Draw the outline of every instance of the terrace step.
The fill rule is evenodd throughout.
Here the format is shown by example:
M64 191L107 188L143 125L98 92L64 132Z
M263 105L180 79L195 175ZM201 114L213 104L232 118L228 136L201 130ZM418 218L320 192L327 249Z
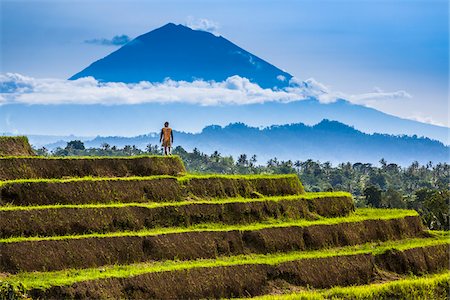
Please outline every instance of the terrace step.
M62 158L32 157L0 157L0 180L52 178L79 177L93 176L94 177L118 177L141 176L166 175L177 176L186 172L182 160L177 156L149 156L127 157L66 157Z
M286 286L283 286L285 294L280 294L280 290L276 290L274 294L269 294L262 296L253 297L252 300L288 300L301 299L305 300L332 299L350 299L354 300L358 299L365 300L394 299L431 299L435 300L440 299L445 300L449 298L448 293L450 289L450 273L448 270L441 273L435 274L404 276L399 276L399 279L377 282L371 284L342 287L335 287L330 289L320 290L309 289L305 291L299 291L288 294L286 292Z
M390 278L413 274L434 273L448 270L450 252L448 234L430 238L401 240L396 242L373 243L369 244L317 251L280 253L264 255L248 255L233 257L225 257L214 260L181 261L170 261L124 266L110 266L99 269L95 269L24 273L6 277L5 282L13 284L17 282L23 283L27 293L34 298L57 299L94 299L113 298L141 299L156 298L160 299L201 298L223 298L256 296L269 293L282 283L297 287L329 288L337 285L344 286L372 283L390 273ZM402 269L398 269L389 267L393 258L401 258Z
M425 236L419 217L414 211L360 209L350 216L341 218L332 218L313 221L299 220L288 222L259 223L248 225L236 225L210 224L197 227L156 229L139 232L121 232L106 234L40 238L16 238L0 240L0 273L15 273L21 271L61 270L67 268L78 268L95 267L110 264L127 264L146 261L176 259L185 260L203 258L211 258L250 253L268 253L325 248L359 244L374 241L396 240L411 237Z
M198 199L227 198L233 197L256 198L267 196L277 196L296 195L304 193L303 187L296 175L266 175L244 176L235 175L195 176L190 175L181 177L162 176L117 178L91 178L61 179L17 180L0 182L0 206L5 204L20 205L82 204L91 203L108 203L119 202L124 203L141 202L166 202L183 201L188 197Z
M257 199L222 199L214 201L189 201L166 203L138 204L140 203L107 205L103 204L78 206L48 206L26 207L21 206L13 207L0 207L0 238L5 238L17 236L46 236L112 232L117 231L134 231L152 228L163 227L189 226L202 223L245 224L266 221L273 219L307 219L312 220L322 217L332 217L345 216L355 210L351 194L340 192L330 192L328 193L310 193L296 196L272 197Z
M349 193L305 193L301 183L296 175L219 176L186 176L183 164L178 157L88 158L48 158L28 157L0 157L0 299L21 296L44 299L79 298L209 298L255 296L275 292L289 285L296 291L305 287L322 288L372 283L382 279L398 278L410 274L438 272L449 267L449 234L426 232L416 212L403 210L361 209L355 210Z
M28 138L24 136L0 136L0 157L4 156L23 155L28 156L35 155L28 141Z

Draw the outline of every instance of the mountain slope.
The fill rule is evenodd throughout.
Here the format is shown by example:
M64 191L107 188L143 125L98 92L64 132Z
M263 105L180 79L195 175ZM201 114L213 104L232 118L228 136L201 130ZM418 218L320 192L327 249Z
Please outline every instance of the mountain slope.
M255 127L294 123L316 124L323 119L335 120L353 126L358 130L368 133L402 134L424 136L449 144L449 128L403 119L366 107L352 104L342 100L334 103L324 104L316 100L309 100L286 103L272 103L245 105L202 106L179 103L167 104L117 105L112 106L96 105L65 105L61 106L43 105L4 105L0 110L0 132L16 132L24 134L63 135L75 134L79 136L100 135L114 135L131 136L158 130L165 121L169 121L175 129L191 132L200 132L202 128L211 124L225 125L235 122L241 122Z
M92 134L91 128L102 128L104 132L95 132L104 135L106 128L115 134L129 135L155 130L155 126L167 120L173 121L177 128L187 131L194 132L212 123L222 125L234 122L241 122L254 126L266 126L301 122L314 125L324 119L336 120L353 126L357 129L367 133L402 134L424 136L449 144L450 128L438 126L401 118L343 100L334 103L324 104L314 99L309 100L287 103L267 102L263 104L239 105L204 106L181 103L146 104L129 106L124 105L114 107L93 105L88 108L72 106L36 108L20 107L8 107L11 111L22 110L16 113L4 112L6 117L0 119L11 125L13 117L22 119L22 122L14 122L16 127L6 126L7 130L30 133L30 131L17 128L28 122L27 114L32 115L36 112L27 112L28 109L41 111L37 115L43 114L54 120L60 119L59 123L68 123L67 127L76 122L78 132L69 132L76 134ZM166 78L189 81L199 78L207 80L222 81L231 76L236 75L247 78L265 88L286 87L292 76L237 46L224 38L202 31L193 30L184 26L171 23L140 36L104 58L99 60L69 79L75 79L86 76L92 76L102 81L125 82L130 83L142 81L161 82ZM33 132L40 132L35 130L37 123L33 122ZM82 126L91 132L83 131ZM284 82L277 79L285 77ZM51 114L48 110L55 110Z
M182 25L169 24L140 36L106 57L95 62L69 79L75 79L88 76L92 76L101 81L122 82L130 83L142 81L160 82L169 77L174 80L192 81L198 79L222 81L231 76L236 75L247 78L263 87L268 88L286 86L292 76L230 42L225 38L216 36L210 33L191 29ZM280 75L284 77L284 82L276 78Z
M189 150L197 148L206 153L211 153L216 150L223 154L236 156L245 153L249 155L256 154L261 163L269 159L275 157L286 160L305 160L310 159L338 163L347 161L376 163L382 158L403 165L407 165L416 160L422 163L435 162L448 162L450 148L439 142L424 138L375 134L365 134L349 126L335 121L324 120L313 126L308 126L301 123L278 126L272 126L262 129L251 127L241 123L236 123L223 127L215 125L204 128L201 133L196 134L179 132L175 132L175 144ZM103 143L122 147L126 145L135 145L143 149L148 144L159 144L157 133L128 138L124 137L98 137L85 143L89 147L98 147Z

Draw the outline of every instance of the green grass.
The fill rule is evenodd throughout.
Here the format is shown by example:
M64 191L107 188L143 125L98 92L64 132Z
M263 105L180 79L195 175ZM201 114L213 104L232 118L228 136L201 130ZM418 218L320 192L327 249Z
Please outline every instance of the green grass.
M141 207L152 208L170 206L181 206L195 204L215 204L240 203L274 201L275 202L285 200L292 201L305 199L306 200L310 200L335 197L352 197L351 193L343 192L314 192L312 193L307 193L299 195L283 196L271 196L260 198L220 198L208 200L203 200L171 202L160 202L138 203L121 203L99 204L63 205L23 206L14 206L12 205L0 206L0 211L31 210L57 209L64 208L89 209L90 208L110 208L133 207Z
M160 179L167 178L177 179L177 177L168 175L154 175L150 176L141 176L119 177L94 177L90 176L80 177L74 177L62 179L50 178L21 179L17 179L11 180L0 181L0 185L13 184L18 184L35 183L39 182L44 183L65 183L69 182L92 181L128 181L151 180L156 180Z
M69 160L73 159L75 160L86 159L90 160L101 159L115 159L113 160L120 159L118 160L127 159L152 158L176 159L182 159L177 155L170 156L158 155L138 155L134 156L66 156L62 157L52 156L8 156L0 157L0 159L34 159L57 160Z
M303 291L296 293L281 295L268 295L260 297L250 298L256 300L288 300L301 299L305 300L326 299L416 299L425 299L436 300L436 297L445 297L441 299L448 299L444 296L448 291L450 279L450 270L437 274L419 277L415 276L410 276L406 278L389 282L366 285L346 287L337 287L325 290L319 290Z
M28 137L24 136L0 136L0 142L10 140L19 140L23 142L27 142L28 144Z
M215 259L203 259L188 261L182 261L172 260L160 262L151 262L126 265L121 265L107 266L99 268L81 269L68 269L60 271L46 272L27 272L9 276L3 279L5 282L16 284L23 284L26 289L38 288L45 289L53 286L66 285L70 285L76 282L105 278L118 277L128 277L135 276L147 273L180 270L195 268L202 268L239 265L248 264L265 264L274 265L295 260L345 255L368 254L378 255L392 248L402 251L413 248L431 246L449 243L449 232L434 232L432 238L420 238L406 239L398 241L390 241L379 243L368 243L360 245L311 251L298 251L287 253L263 254L241 255L229 257L222 257Z
M240 175L215 174L204 175L190 174L188 174L185 176L177 178L181 181L192 179L216 178L235 179L242 179L246 180L259 179L264 179L269 178L267 179L288 178L297 178L299 177L295 174L270 174L272 175L264 174Z
M303 219L297 220L288 220L272 219L266 222L243 225L227 225L216 223L205 223L187 227L173 227L149 229L138 231L115 232L100 234L99 233L80 235L74 235L47 237L15 237L4 239L0 239L0 243L6 243L30 241L71 239L113 237L130 236L147 236L176 233L202 231L231 231L236 230L243 231L258 230L266 228L281 227L289 227L294 226L303 227L315 225L332 225L342 223L358 222L375 219L384 220L399 218L403 218L409 216L418 216L417 212L413 210L389 209L380 209L365 208L358 209L353 213L346 217L328 218L322 218L312 221Z
M10 147L13 147L13 149L18 146L20 150L20 148L28 153L27 156L32 156L32 150L27 137L25 136L0 136L0 158L3 157L11 155L8 152L11 150Z
M257 179L286 179L284 178L298 179L297 175L293 174L283 175L265 175L261 174L255 175L194 175L191 174L178 177L167 175L140 176L122 177L94 177L90 176L82 177L78 177L63 179L57 179L53 178L49 179L40 179L42 178L34 179L19 179L0 181L0 186L5 184L20 183L32 183L36 182L53 183L63 183L67 182L88 181L110 181L114 180L119 181L148 180L152 180L164 178L170 178L177 179L181 183L182 183L191 179L209 179L213 178L234 179L252 180Z

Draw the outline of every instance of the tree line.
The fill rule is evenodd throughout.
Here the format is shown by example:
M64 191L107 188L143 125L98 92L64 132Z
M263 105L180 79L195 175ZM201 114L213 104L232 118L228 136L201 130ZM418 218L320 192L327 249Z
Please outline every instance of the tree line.
M298 174L306 190L310 192L327 191L345 191L353 193L357 207L393 208L405 208L417 210L428 228L438 230L449 230L450 222L450 194L449 190L450 176L450 165L446 163L428 163L421 166L417 161L406 167L381 159L378 167L369 163L341 163L335 166L328 162L321 162L310 160L303 161L279 160L275 157L262 164L258 160L256 155L241 154L235 159L231 156L223 155L217 151L210 154L203 153L197 149L190 152L179 146L174 149L173 154L178 155L183 159L188 172L203 174L213 173L226 174L285 174L294 173ZM143 150L131 145L120 148L105 143L98 148L86 148L82 141L70 141L65 148L57 148L51 152L44 148L36 150L38 155L64 156L130 156L150 154L162 155L162 151L159 146L150 144Z

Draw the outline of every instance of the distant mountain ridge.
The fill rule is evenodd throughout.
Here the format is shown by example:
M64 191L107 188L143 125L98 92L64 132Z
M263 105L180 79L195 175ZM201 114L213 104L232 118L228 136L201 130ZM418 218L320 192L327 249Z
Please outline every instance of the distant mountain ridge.
M221 36L216 36L208 32L197 30L193 30L186 26L170 23L140 36L131 41L116 51L95 62L77 74L73 75L70 79L75 79L88 76L92 76L101 81L133 83L142 81L161 82L168 78L178 81L192 81L196 79L223 81L232 76L237 75L244 77L265 88L282 87L287 85L292 77L289 73L285 72L234 44Z
M223 127L216 125L207 126L199 133L187 133L175 131L175 146L179 145L188 150L196 148L205 153L211 153L216 150L225 155L237 156L243 153L250 155L256 154L262 164L269 159L274 157L285 160L305 160L310 159L322 161L329 161L335 164L342 162L367 162L376 164L381 158L402 165L407 165L416 160L423 164L431 162L449 162L450 147L446 146L440 142L428 139L408 136L397 136L382 134L365 134L351 127L336 121L324 120L312 127L301 123L266 127L262 129L248 126L242 123L233 123ZM101 144L106 143L120 147L127 145L135 145L143 150L147 144L159 145L159 137L158 132L134 137L99 137L85 141L86 147L100 147ZM48 147L64 146L63 141Z
M130 136L157 130L159 125L169 120L175 129L191 132L198 132L210 124L217 124L224 126L231 123L240 122L256 127L265 127L278 124L302 123L310 125L319 123L323 119L333 120L353 126L358 130L367 133L384 133L396 135L413 135L429 137L449 145L450 128L446 127L433 125L396 117L365 106L355 105L343 100L332 103L324 104L314 99L286 103L270 102L262 104L211 106L203 106L180 103L162 104L120 105L53 105L3 105L0 110L0 127L5 131L12 131L22 133L50 134L45 130L49 126L57 127L54 131L56 136L64 132L77 135L87 136L94 132L103 136L113 134ZM11 126L13 124L12 130L8 130Z
M424 136L449 144L450 128L424 123L387 114L372 108L353 104L345 100L324 104L313 98L305 100L288 103L267 102L260 104L210 106L192 105L181 103L144 104L132 107L122 106L118 107L92 106L87 109L80 109L69 105L63 108L7 107L11 112L5 112L4 120L9 115L23 115L22 124L30 118L25 115L36 115L35 109L42 114L48 114L49 109L54 110L50 117L64 115L61 121L83 119L87 126L93 127L97 121L89 125L99 114L115 123L125 119L134 124L134 128L151 127L148 121L164 122L161 117L176 121L178 128L189 131L197 131L204 126L213 123L224 125L234 122L241 122L254 126L269 126L273 124L301 123L314 124L326 118L354 126L359 130L368 133L402 134ZM111 54L95 62L69 79L75 79L86 76L92 76L102 81L138 82L143 80L160 82L166 78L189 81L200 78L207 80L223 81L230 76L237 75L247 78L263 87L273 88L278 87L282 88L288 85L292 75L279 69L267 62L246 51L225 39L204 31L194 30L184 26L170 23L138 37Z

